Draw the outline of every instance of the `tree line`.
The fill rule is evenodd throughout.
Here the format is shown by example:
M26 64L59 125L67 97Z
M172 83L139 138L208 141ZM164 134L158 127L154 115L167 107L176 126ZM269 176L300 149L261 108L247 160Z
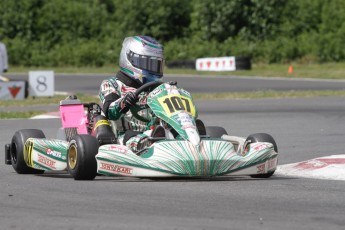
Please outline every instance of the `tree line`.
M117 64L122 42L125 36L136 35L149 35L154 37L164 45L166 60L190 60L201 57L234 56L244 56L251 57L254 62L273 63L281 63L293 61L308 62L337 62L345 60L345 0L337 0L195 0L75 0L71 1L61 0L0 0L0 40L7 45L10 65L39 66L99 66Z

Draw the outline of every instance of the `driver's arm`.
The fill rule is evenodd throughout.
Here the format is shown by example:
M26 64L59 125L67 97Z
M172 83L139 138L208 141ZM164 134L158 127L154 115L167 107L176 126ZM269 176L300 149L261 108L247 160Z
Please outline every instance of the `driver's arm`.
M138 101L137 97L135 97L134 93L130 92L126 94L121 96L120 90L114 82L110 82L109 80L104 80L101 85L100 90L99 96L101 101L103 105L103 111L106 117L111 120L117 120L121 118L124 114L128 112L129 108L134 105Z

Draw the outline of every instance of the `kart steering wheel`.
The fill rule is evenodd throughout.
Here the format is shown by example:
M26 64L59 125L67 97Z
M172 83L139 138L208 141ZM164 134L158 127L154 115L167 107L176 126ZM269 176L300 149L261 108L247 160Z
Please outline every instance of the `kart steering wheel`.
M154 90L152 89L154 89L160 85L164 83L159 81L158 81L154 81L143 85L137 89L135 93L134 93L137 98L142 92L150 92Z
M134 93L137 98L142 92L150 92L160 85L164 83L159 81L153 81L155 82L150 82L139 87ZM140 105L138 105L131 107L130 110L133 116L137 119L144 122L150 122L150 120L146 118L139 115L138 112L144 109L148 108L147 104L139 106Z

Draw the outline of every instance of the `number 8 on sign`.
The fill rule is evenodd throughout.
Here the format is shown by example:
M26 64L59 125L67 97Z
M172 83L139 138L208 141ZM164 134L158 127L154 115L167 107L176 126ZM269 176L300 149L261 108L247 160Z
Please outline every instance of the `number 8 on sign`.
M45 92L47 89L48 88L46 82L47 80L45 76L39 76L38 78L37 76L36 83L37 81L36 90L40 92Z
M54 72L52 71L30 71L29 74L29 79L30 95L35 97L36 96L54 96L54 90L55 92L54 85Z

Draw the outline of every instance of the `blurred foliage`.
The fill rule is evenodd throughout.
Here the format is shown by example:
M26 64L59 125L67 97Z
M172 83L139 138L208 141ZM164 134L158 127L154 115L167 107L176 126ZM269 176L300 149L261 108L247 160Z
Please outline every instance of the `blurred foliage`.
M337 62L345 60L345 1L341 0L230 0L119 0L0 0L0 38L8 47L10 65L37 66L92 66L117 65L121 44L125 36L138 35L149 35L158 39L165 46L165 55L167 60L194 59L200 57L223 56L248 56L253 58L254 62L273 63L284 63L293 61L302 62Z

